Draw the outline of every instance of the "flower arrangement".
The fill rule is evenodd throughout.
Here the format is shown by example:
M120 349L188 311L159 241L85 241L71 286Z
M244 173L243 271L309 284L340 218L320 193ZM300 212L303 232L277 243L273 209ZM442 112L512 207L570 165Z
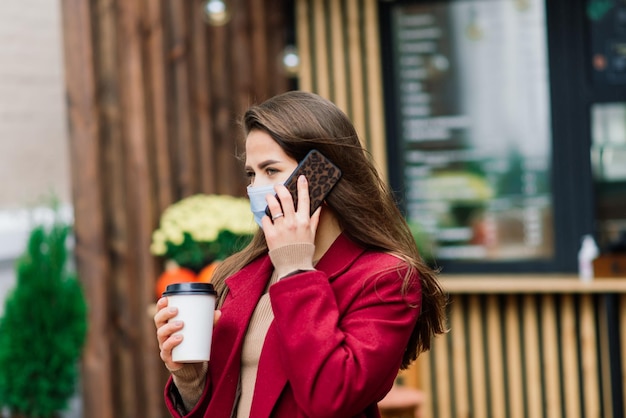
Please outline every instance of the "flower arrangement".
M159 227L153 232L150 251L153 255L162 257L168 261L169 266L164 274L169 276L168 282L187 281L200 275L203 269L227 257L247 245L258 228L252 217L248 199L224 195L215 195L197 194L178 201L167 208L161 216ZM159 296L162 284L156 292ZM176 275L171 272L178 269Z

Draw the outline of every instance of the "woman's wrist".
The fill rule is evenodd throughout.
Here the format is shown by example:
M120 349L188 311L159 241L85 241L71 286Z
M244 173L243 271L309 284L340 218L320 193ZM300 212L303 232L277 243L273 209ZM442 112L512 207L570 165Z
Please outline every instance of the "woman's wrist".
M313 270L314 269L312 260L315 249L314 243L297 243L295 244L291 244L274 249L268 253L273 264L279 279L291 274L295 271Z
M182 367L178 369L174 370L170 370L170 372L175 379L176 380L183 380L187 381L197 379L197 378L206 374L208 367L208 362L202 362L200 363L192 363L186 364Z

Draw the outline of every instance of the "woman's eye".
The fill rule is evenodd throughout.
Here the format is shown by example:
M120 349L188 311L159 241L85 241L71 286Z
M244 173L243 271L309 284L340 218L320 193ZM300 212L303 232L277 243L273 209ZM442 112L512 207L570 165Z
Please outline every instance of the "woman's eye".
M245 177L250 180L254 178L254 172L250 171L246 171L245 173Z
M267 170L266 168L266 173L271 176L272 175L278 173L278 170L277 170L273 168L268 168Z

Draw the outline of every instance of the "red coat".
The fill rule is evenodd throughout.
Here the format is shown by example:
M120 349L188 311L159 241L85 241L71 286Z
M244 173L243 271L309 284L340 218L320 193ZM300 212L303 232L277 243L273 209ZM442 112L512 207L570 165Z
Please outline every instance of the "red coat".
M392 269L383 274L377 273L388 267L398 266L399 259L386 253L367 251L342 234L317 264L315 271L301 273L285 278L270 287L270 297L275 319L269 328L261 354L250 418L290 418L305 417L318 418L381 417L376 404L390 389L398 371L407 342L417 319L421 297L417 277L408 297L401 296L402 271ZM186 417L199 418L229 418L235 401L239 377L242 345L249 320L272 272L272 265L268 256L263 256L226 280L230 292L222 306L222 315L214 330L212 351L206 384L201 400ZM171 378L165 389L165 399L172 416L179 417L169 395L172 384Z

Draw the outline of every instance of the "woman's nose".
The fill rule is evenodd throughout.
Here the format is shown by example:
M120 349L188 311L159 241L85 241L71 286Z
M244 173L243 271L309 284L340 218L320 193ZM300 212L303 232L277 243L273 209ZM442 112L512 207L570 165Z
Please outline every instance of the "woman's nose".
M261 187L273 184L273 182L268 179L263 179L265 178L257 176L252 180L251 185L253 187Z

